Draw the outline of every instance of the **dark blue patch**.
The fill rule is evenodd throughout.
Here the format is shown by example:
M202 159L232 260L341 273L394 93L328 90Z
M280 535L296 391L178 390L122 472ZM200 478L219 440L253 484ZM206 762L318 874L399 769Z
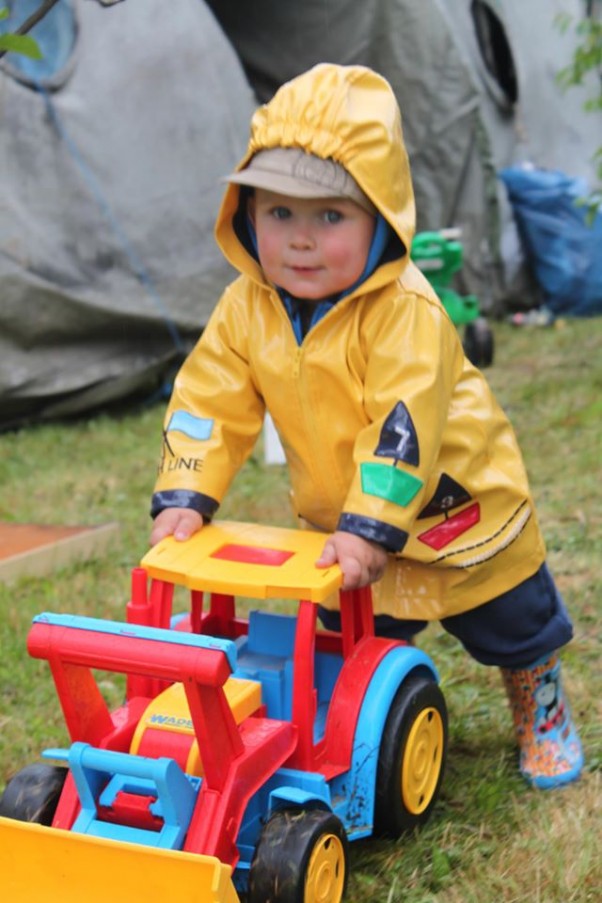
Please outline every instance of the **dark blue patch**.
M379 443L373 454L379 456L390 457L398 461L417 467L419 466L419 444L415 428L409 412L404 403L400 400L387 417L381 431Z
M154 494L152 498L151 509L151 517L155 517L163 510L167 508L186 508L191 509L199 513L206 519L210 519L215 513L219 506L219 502L211 497L195 491L189 490L175 489L177 490L165 490Z
M377 543L382 546L388 551L399 553L407 543L408 533L389 524L370 518L359 515L343 513L339 519L337 530L351 533L369 541Z

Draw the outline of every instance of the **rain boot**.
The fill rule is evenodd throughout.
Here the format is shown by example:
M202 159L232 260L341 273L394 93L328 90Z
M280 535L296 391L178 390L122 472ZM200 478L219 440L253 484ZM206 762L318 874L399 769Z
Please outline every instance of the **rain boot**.
M520 750L520 771L530 784L538 788L549 789L571 782L579 777L583 764L583 755L580 740L572 720L560 679L560 661L556 653L526 668L518 669L501 668L501 672L512 712L515 730Z

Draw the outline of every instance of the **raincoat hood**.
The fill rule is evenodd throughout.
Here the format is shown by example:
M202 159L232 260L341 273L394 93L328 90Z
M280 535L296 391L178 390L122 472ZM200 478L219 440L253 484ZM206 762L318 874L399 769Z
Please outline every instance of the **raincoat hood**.
M331 158L345 167L397 235L406 250L410 247L415 227L415 206L408 158L403 139L400 112L393 90L384 78L366 67L319 64L307 72L284 84L269 103L258 108L251 121L251 134L246 154L236 169L243 170L258 151L278 147L297 147L322 158ZM241 199L241 187L229 183L218 215L215 232L216 240L227 259L240 271L259 281L263 281L261 270L250 248L240 241L235 222ZM395 278L402 270L408 257L406 253L387 266L387 278Z

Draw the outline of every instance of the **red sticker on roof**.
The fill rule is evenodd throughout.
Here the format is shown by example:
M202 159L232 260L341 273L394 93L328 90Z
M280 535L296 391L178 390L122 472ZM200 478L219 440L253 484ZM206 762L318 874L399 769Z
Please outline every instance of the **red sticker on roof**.
M210 558L242 563L276 567L281 566L295 554L294 552L283 550L264 547L249 546L236 544L226 544L211 554Z

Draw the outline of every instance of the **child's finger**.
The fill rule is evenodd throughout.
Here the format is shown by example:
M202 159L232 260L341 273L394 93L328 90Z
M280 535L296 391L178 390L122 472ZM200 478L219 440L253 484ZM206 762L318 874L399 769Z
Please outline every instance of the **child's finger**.
M327 540L321 554L320 558L315 563L317 567L323 568L331 566L337 562L338 558L335 545L331 540Z
M202 517L195 512L186 511L179 519L174 530L174 538L178 541L184 541L188 539L201 528L203 524Z
M343 581L342 590L354 589L366 585L369 581L367 569L364 569L358 559L353 557L347 556L340 561L341 568L343 572Z

